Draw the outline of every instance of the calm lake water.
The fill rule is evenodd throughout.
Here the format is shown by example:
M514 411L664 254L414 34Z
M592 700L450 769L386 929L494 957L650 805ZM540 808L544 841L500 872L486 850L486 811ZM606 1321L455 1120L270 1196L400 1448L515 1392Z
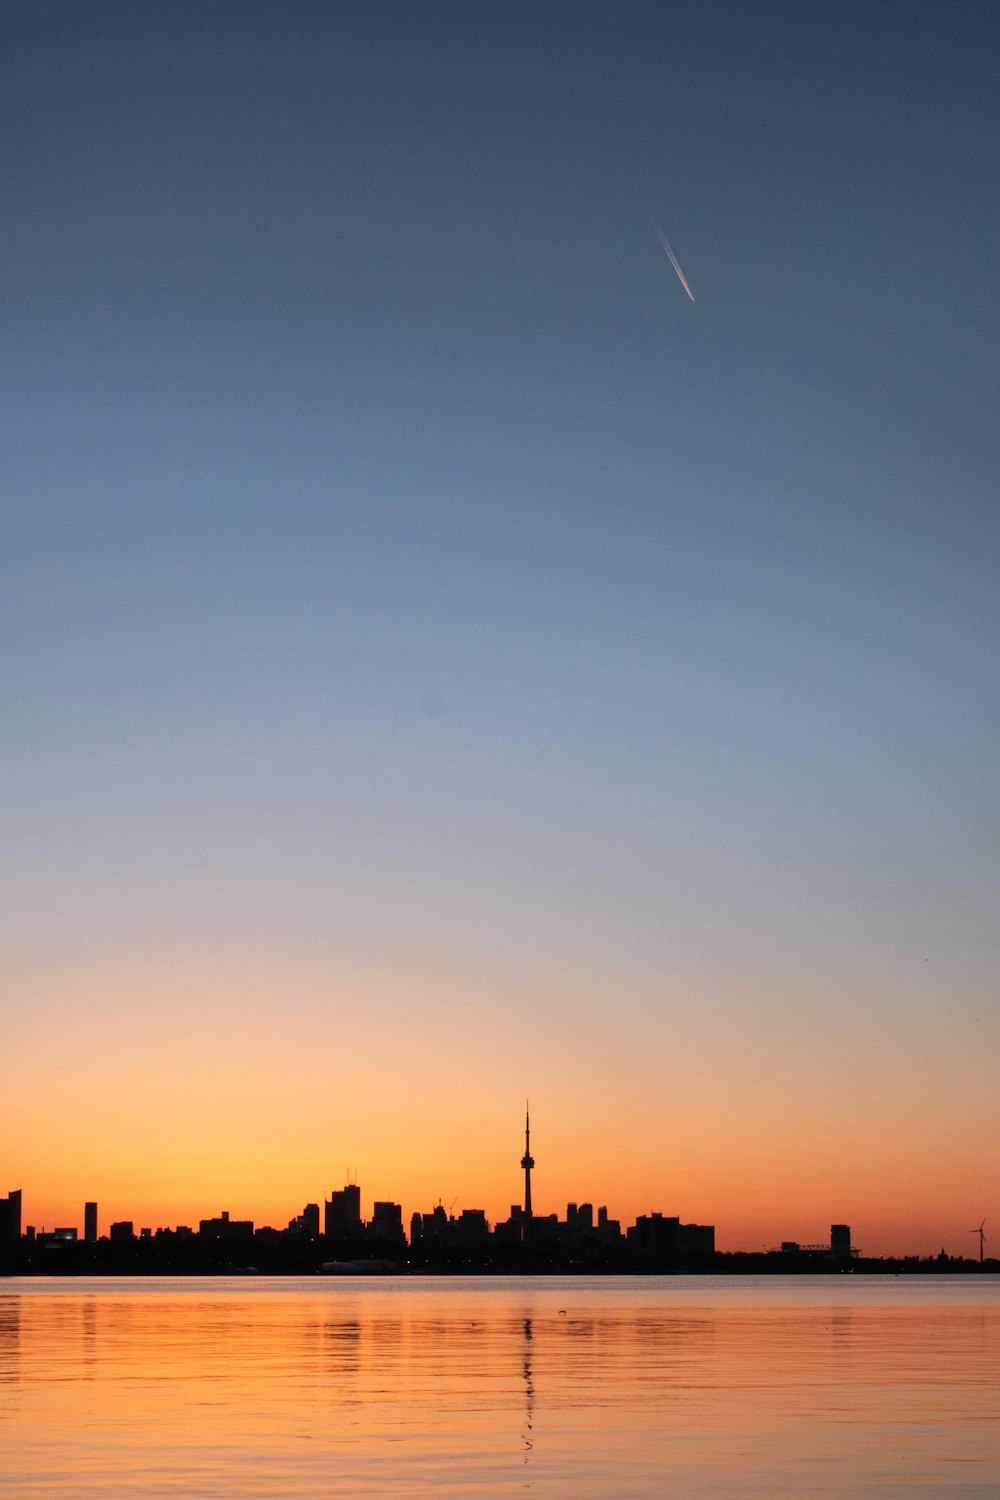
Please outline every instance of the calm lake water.
M0 1489L6 1500L23 1497L272 1497L510 1495L585 1497L1000 1496L1000 1280L974 1277L890 1278L851 1275L824 1278L428 1279L1 1280L0 1285Z

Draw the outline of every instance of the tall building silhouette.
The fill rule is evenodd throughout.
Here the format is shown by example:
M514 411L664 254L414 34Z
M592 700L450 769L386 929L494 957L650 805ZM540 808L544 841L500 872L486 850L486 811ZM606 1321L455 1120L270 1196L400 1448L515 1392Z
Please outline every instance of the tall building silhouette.
M359 1184L348 1184L340 1191L333 1191L329 1200L324 1198L324 1235L329 1236L358 1235L361 1229L360 1190Z
M98 1206L96 1202L86 1202L84 1206L84 1240L88 1243L95 1243L98 1238Z
M850 1226L841 1224L835 1224L831 1226L830 1251L833 1256L847 1258L851 1257L851 1233Z
M524 1215L524 1224L523 1233L527 1233L532 1216L531 1181L531 1171L535 1164L530 1152L530 1115L526 1106L525 1141L525 1152L522 1158L521 1163L525 1176L523 1215Z
M21 1190L10 1191L6 1198L0 1198L0 1250L15 1248L21 1237L22 1195Z

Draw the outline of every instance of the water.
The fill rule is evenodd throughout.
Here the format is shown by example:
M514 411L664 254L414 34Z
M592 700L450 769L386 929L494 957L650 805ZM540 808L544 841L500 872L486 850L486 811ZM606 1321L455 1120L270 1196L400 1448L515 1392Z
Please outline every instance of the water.
M184 1496L312 1500L340 1496L534 1495L575 1497L999 1496L1000 1487L1000 1280L974 1277L887 1278L852 1276L819 1278L409 1279L0 1280L0 1488L5 1500Z

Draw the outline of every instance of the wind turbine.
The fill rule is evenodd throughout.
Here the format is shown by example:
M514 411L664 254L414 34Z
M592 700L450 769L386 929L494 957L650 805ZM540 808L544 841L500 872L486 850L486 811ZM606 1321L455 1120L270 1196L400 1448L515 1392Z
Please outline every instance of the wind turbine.
M980 1243L979 1250L979 1260L982 1265L984 1258L984 1232L985 1216L979 1227L972 1229L968 1232L978 1234Z

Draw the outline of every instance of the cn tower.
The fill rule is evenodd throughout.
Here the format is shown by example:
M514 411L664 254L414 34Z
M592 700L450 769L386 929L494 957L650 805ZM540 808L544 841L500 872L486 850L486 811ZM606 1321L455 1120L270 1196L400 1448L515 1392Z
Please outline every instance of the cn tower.
M521 1163L525 1176L524 1199L524 1214L525 1228L532 1218L531 1179L531 1171L535 1164L530 1152L530 1114L526 1105L525 1140L525 1152L522 1158Z

